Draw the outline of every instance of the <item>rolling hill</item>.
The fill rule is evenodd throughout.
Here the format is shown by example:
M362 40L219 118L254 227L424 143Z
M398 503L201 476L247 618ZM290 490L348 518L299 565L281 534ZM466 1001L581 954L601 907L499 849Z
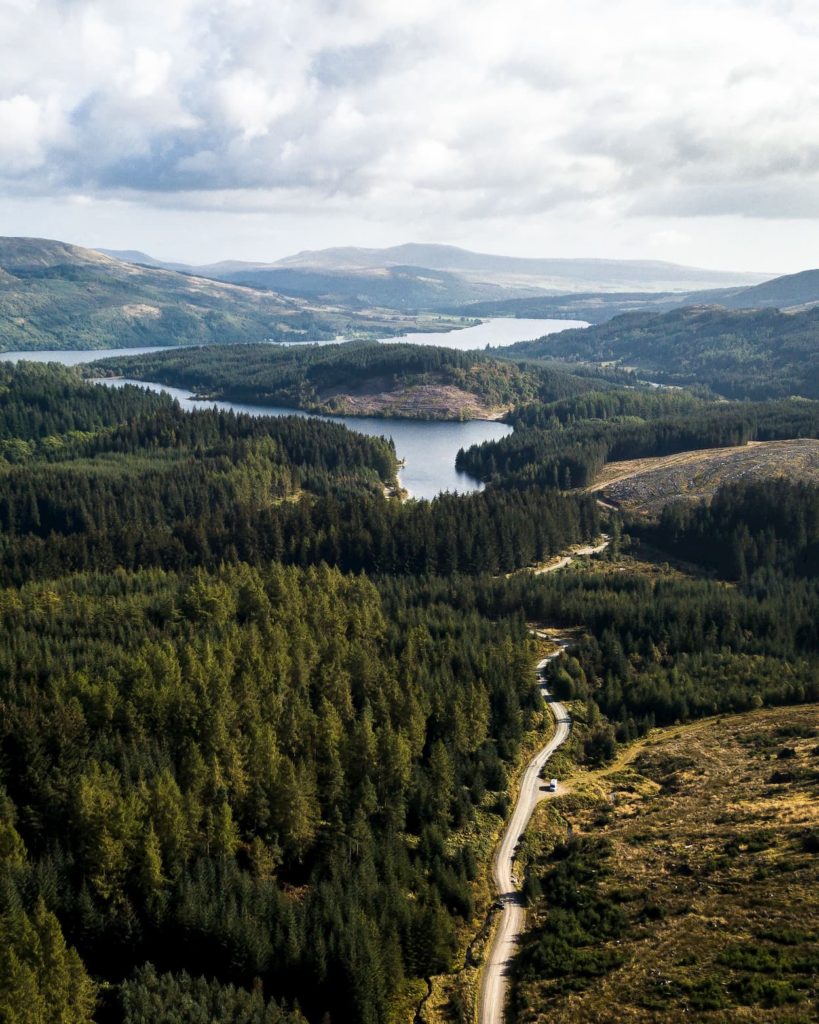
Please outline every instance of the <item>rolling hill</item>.
M636 369L638 373L658 382L673 385L704 384L725 397L758 399L796 395L819 399L819 307L791 314L774 309L750 310L730 310L717 306L685 308L662 314L650 313L627 314L582 330L569 330L534 341L516 344L497 353L504 358L568 359L581 362L613 364Z
M273 340L319 340L349 329L387 335L397 329L393 320L370 310L358 316L337 308L319 308L301 299L118 259L103 253L54 240L0 237L0 350L69 349L227 343Z
M202 266L163 263L142 252L108 250L108 254L148 266L160 266L189 273L357 309L373 305L402 310L447 310L473 303L490 304L485 313L478 308L456 311L480 315L509 315L514 310L494 309L499 303L537 301L537 296L562 296L571 307L571 297L579 293L612 293L627 292L650 293L630 297L629 309L653 304L653 293L666 291L674 293L663 308L671 308L680 293L715 288L741 289L766 279L766 275L703 270L664 262L587 259L533 259L482 254L446 245L407 244L384 249L346 247L302 252L270 264L228 261ZM605 301L589 304L599 320L623 311L622 305L609 311Z
M541 397L566 397L592 388L593 384L560 370L543 368L523 369L507 361L493 359L480 352L466 352L429 346L355 342L329 346L281 346L259 345L201 348L125 356L101 360L85 369L91 376L110 375L188 388L199 397L302 409L320 413L442 420L495 419L517 404Z
M698 298L716 302L730 309L756 309L771 308L797 310L819 303L819 269L812 269L793 274L781 276L751 287L735 290L729 290L718 297L710 298L695 295L690 297L695 303Z

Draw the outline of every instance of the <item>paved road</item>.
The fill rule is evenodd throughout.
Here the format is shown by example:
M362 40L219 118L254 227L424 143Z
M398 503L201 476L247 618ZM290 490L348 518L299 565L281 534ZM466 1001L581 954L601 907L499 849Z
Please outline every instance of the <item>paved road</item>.
M483 974L480 998L479 1024L499 1024L503 1021L507 982L506 974L508 965L514 954L518 938L525 925L525 909L522 896L518 890L514 862L515 850L527 826L538 801L546 796L546 782L540 778L541 771L553 753L563 744L570 734L571 720L566 708L549 694L544 682L539 688L555 719L556 727L553 737L531 760L522 778L517 804L494 857L493 866L493 877L503 908L495 937ZM550 659L559 656L559 651L537 664L538 675Z
M541 771L552 755L569 737L572 721L565 707L551 696L542 680L542 671L549 661L558 656L568 643L557 639L559 650L539 662L536 669L540 683L540 690L555 720L555 732L550 741L531 760L522 777L518 801L493 859L493 878L502 908L500 920L483 974L480 996L479 1024L503 1024L508 966L514 954L518 939L525 926L525 908L514 872L514 855L537 803L547 795L546 782L540 778ZM536 570L538 574L556 571L568 565L574 558L596 554L606 549L611 540L606 534L598 544L577 548L554 563Z

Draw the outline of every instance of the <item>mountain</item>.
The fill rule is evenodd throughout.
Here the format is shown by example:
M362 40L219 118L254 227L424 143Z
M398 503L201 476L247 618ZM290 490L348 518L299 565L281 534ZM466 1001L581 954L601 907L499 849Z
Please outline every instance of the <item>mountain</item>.
M781 276L751 287L729 291L713 300L730 309L756 309L771 308L796 310L819 303L819 269L812 269L793 274ZM693 303L704 297L693 295L689 297Z
M382 249L346 247L302 252L277 262L278 267L357 271L395 266L417 267L454 273L502 285L535 288L556 293L576 291L672 290L751 285L768 279L771 275L707 270L659 261L595 259L526 258L478 253L448 245L406 244Z
M726 398L757 399L795 395L819 399L819 307L790 314L776 309L730 310L717 306L685 308L662 314L641 312L623 315L583 330L569 330L534 341L516 344L497 353L505 358L557 358L635 368L640 375L662 383L675 385L704 384Z
M260 288L271 288L284 294L306 298L317 298L322 301L359 309L376 306L407 311L439 310L473 302L530 293L526 290L504 288L496 284L475 282L453 273L422 268L399 266L351 272L273 266L220 273L221 279Z
M129 261L55 240L0 237L0 350L64 349L224 343L287 339L304 340L332 337L350 327L384 332L384 321L351 318L347 311L317 309L303 300ZM146 261L145 253L133 253Z
M227 260L205 265L195 265L178 262L160 260L140 250L114 250L100 247L97 251L118 260L139 265L181 272L198 276L222 279L223 275L253 270L267 266L268 264L236 260Z
M738 290L766 279L767 275L703 270L664 262L582 259L533 259L482 254L446 245L407 244L383 249L346 247L302 252L270 264L235 261L227 261L201 266L163 263L141 252L109 251L112 255L144 265L159 266L220 280L278 291L282 294L360 309L375 306L406 311L449 311L470 303L497 303L579 293L647 292L648 305L653 294L666 291L681 296L683 292L726 287ZM612 315L623 308L608 312L603 300L598 318ZM666 308L674 304L672 296Z

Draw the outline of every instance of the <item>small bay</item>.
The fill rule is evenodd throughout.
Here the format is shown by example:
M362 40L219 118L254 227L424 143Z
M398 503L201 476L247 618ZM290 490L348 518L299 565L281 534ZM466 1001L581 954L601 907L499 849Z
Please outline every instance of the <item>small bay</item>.
M398 456L404 463L399 475L401 484L413 498L430 499L445 491L472 492L482 489L482 483L455 469L455 458L459 449L488 440L495 440L511 432L511 426L495 421L442 422L373 417L325 416L284 407L254 405L227 401L197 400L186 390L150 382L119 379L104 379L98 382L110 386L134 385L168 393L177 400L184 409L194 410L212 407L257 416L310 416L340 423L362 434L392 438Z

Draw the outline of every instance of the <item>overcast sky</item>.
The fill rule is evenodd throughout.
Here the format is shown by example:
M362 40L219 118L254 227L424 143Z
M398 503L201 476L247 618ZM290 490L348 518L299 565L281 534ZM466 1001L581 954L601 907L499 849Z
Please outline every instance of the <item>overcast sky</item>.
M304 248L437 241L506 254L654 258L725 268L788 271L819 265L819 3L812 0L186 0L0 0L0 234L44 235L90 245L142 249L162 257L204 262L222 258L274 259Z

